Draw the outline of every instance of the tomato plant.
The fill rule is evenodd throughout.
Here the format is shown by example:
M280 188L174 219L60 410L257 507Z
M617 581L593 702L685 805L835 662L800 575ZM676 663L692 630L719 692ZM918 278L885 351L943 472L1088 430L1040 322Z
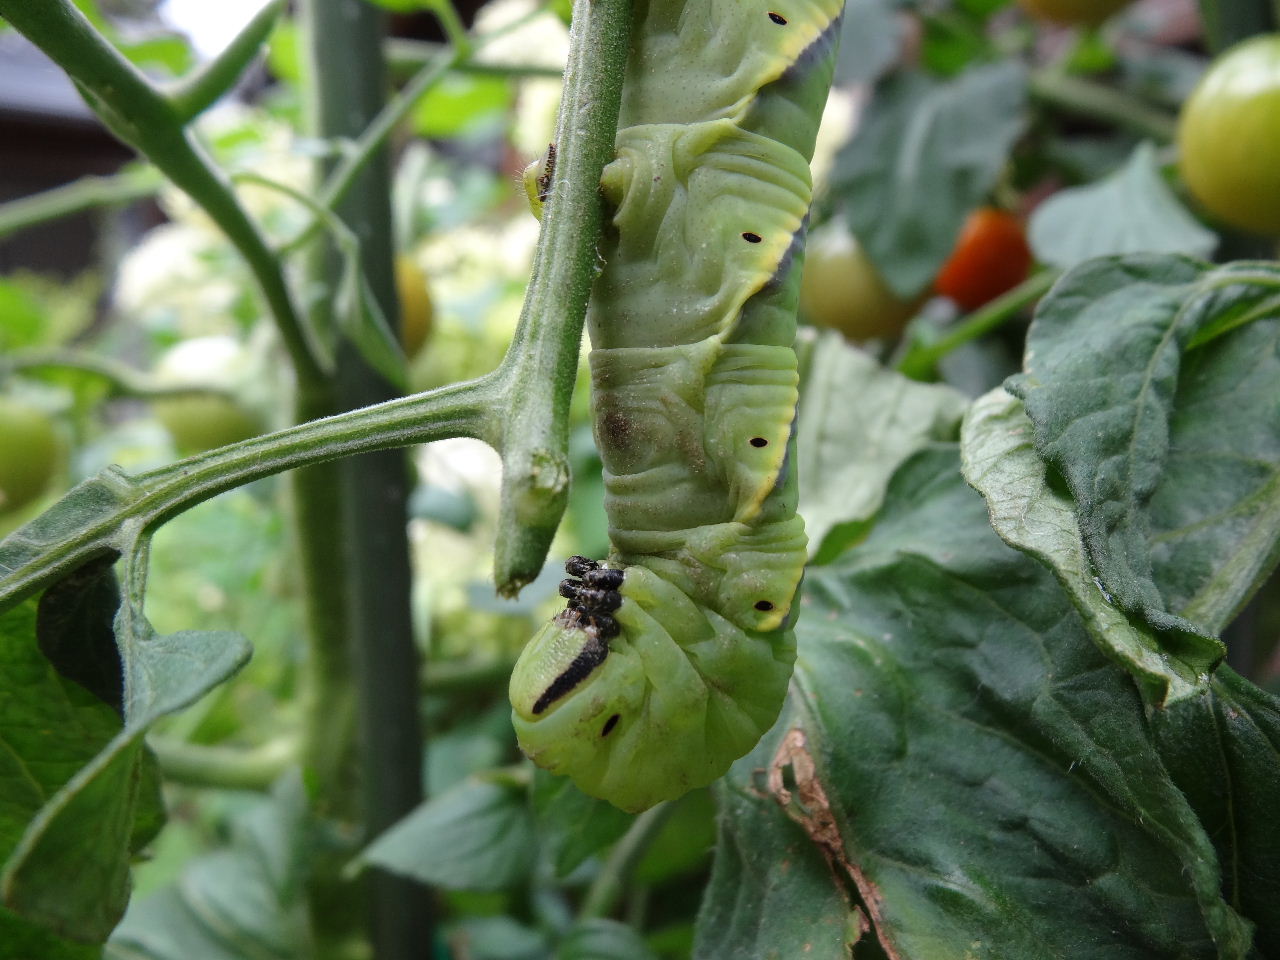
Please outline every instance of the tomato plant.
M55 426L51 418L39 409L15 399L0 398L0 514L12 512L34 501L47 487L57 467L59 444Z
M1032 15L1055 23L1093 25L1101 23L1131 3L1133 0L1018 0L1020 6Z
M966 311L974 310L1016 286L1027 276L1034 261L1021 220L1009 213L987 206L974 211L965 222L952 254L940 270L935 286L938 293L949 298Z
M1235 227L1267 235L1280 234L1280 34L1255 37L1225 52L1209 69L1182 109L1178 128L1179 170L1189 189L1209 212Z
M843 223L831 223L815 231L809 239L801 287L801 307L806 317L815 324L839 330L852 340L858 341L876 338L897 336L918 308L920 300L901 297L892 290L878 269Z

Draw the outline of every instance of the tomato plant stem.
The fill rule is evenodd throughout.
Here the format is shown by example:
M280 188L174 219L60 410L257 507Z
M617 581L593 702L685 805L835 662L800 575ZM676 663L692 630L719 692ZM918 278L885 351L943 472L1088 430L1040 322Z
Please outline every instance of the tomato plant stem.
M1162 144L1172 142L1176 128L1176 118L1162 110L1151 106L1115 88L1055 69L1048 69L1031 74L1030 93L1040 101L1070 113L1078 114L1123 127Z
M663 802L638 815L628 830L615 845L586 893L579 911L579 921L607 916L618 903L637 864L665 824L675 805L671 802Z
M99 207L122 205L155 195L165 181L153 166L131 166L120 173L108 176L88 176L64 185L0 204L0 239L37 225Z
M555 133L556 155L552 190L544 209L530 282L515 335L502 367L510 402L497 443L504 469L495 558L495 578L500 593L513 594L539 573L567 502L569 482L568 421L588 298L597 270L597 243L604 221L604 202L598 186L604 165L612 160L631 23L629 0L575 0L561 105Z
M1034 274L1012 289L964 318L934 343L913 345L897 364L897 369L906 376L919 380L927 380L935 375L937 363L951 351L998 328L1046 293L1058 276L1057 270L1046 269Z

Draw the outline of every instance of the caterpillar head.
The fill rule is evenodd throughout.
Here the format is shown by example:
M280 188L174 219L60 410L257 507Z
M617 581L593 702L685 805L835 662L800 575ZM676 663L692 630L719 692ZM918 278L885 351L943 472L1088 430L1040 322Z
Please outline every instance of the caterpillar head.
M630 743L633 724L641 717L646 683L644 671L628 649L610 650L608 638L578 610L571 607L542 627L525 648L513 672L509 689L514 725L521 749L537 764L555 773L570 775L588 792L600 794L590 786L608 778L617 742Z

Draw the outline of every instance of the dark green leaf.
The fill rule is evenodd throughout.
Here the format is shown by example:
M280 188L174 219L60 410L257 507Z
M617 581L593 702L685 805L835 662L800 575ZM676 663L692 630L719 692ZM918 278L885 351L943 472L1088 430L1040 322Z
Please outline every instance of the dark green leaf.
M498 890L522 882L532 870L536 850L532 822L523 791L511 784L473 779L427 801L373 841L361 855L361 862L449 889Z
M0 956L8 960L98 960L102 955L102 947L71 942L58 937L49 931L29 923L0 905Z
M1247 334L1264 354L1249 358L1239 373L1226 365L1243 362L1223 335L1260 317L1280 317L1280 270L1271 265L1241 263L1214 268L1180 256L1135 256L1091 261L1064 276L1040 305L1028 337L1026 374L1010 379L1008 388L1023 399L1035 429L1036 450L1064 476L1073 496L1089 561L1104 590L1121 607L1159 631L1166 650L1201 671L1221 657L1221 645L1211 638L1274 561L1274 543L1280 533L1275 477L1280 461L1280 421L1259 411L1274 410L1275 319ZM1236 555L1229 583L1215 577L1203 561L1186 557L1157 571L1153 558L1164 554L1163 535L1186 542L1194 553L1217 558ZM1199 343L1203 359L1183 372L1182 352ZM1238 527L1248 520L1257 526L1246 538ZM1152 516L1156 493L1161 507L1158 528Z
M857 935L855 908L817 846L786 816L766 792L760 773L770 765L782 729L776 728L752 752L736 763L727 778L714 787L719 808L715 861L700 910L693 956L699 960L721 960L726 957L748 957L763 960L789 960L798 956L815 960L847 960Z
M304 883L309 832L304 791L299 776L289 775L276 785L272 799L260 801L236 819L231 847L192 859L178 882L134 903L109 942L108 957L123 960L239 960L253 957L274 960L305 960L313 956L308 929Z
M580 924L572 930L560 945L555 955L555 960L657 960L656 956L637 932L631 928L615 921L606 919L591 919Z
M838 57L835 69L834 83L838 85L854 85L875 80L899 57L905 35L904 21L898 14L899 0L846 0Z
M981 498L963 484L953 450L920 452L899 469L870 537L831 566L809 572L798 631L800 648L791 700L772 739L780 747L734 766L729 786L763 818L778 804L832 855L883 944L898 956L963 957L975 942L992 958L1245 958L1250 928L1221 897L1222 874L1211 842L1153 746L1145 705L1125 672L1103 658L1048 569L1001 543L991 530Z
M32 819L50 817L49 804L121 731L120 714L80 686L61 677L39 651L35 638L36 602L29 601L0 616L0 859L12 862L40 828ZM127 836L131 823L134 766L130 762L121 781L122 795L100 798L106 807L119 811L119 835L112 837L97 836L90 812L77 830L84 844L73 850L72 837L50 853L47 869L59 871L57 895L73 907L67 912L86 911L76 917L65 917L58 925L62 934L86 941L103 940L122 912L127 891ZM3 878L5 904L51 926L48 911L31 905L31 897L6 871ZM102 897L101 877L114 901Z
M949 255L967 215L984 201L1005 165L1010 150L1027 126L1027 75L1015 61L973 67L949 82L935 81L918 72L902 71L881 82L855 136L837 157L832 189L844 208L855 235L891 285L902 296L914 295L926 287Z
M815 344L803 380L797 437L800 505L815 562L827 562L855 540L879 507L887 484L897 466L918 449L938 440L954 440L968 400L950 387L917 383L879 365L871 356L847 344L838 333L824 333Z
M540 839L546 846L557 876L564 877L588 858L621 837L633 821L635 816L623 812L607 802L585 795L566 778L538 769L534 774L532 801Z
M1006 542L1045 563L1054 572L1099 647L1150 687L1153 702L1159 705L1202 694L1204 682L1196 667L1167 656L1153 632L1131 621L1108 601L1090 574L1070 496L1052 489L1046 479L1046 467L1034 450L1032 425L1018 400L999 388L976 401L965 421L962 438L962 455L965 478L986 498L993 528Z
M673 807L662 826L635 866L634 881L644 886L658 886L680 876L696 873L708 865L715 840L715 806L710 791L704 788L687 794L673 802Z
M448 939L455 951L453 955L478 960L545 960L550 951L546 936L506 916L467 917L450 928Z
M115 556L108 556L88 564L45 591L39 600L36 629L39 648L63 677L78 683L118 712L123 713L123 668L115 641L113 626L114 617L120 603L120 593L114 572Z
M154 830L155 781L145 773L144 733L156 719L190 704L237 669L248 658L248 644L238 634L186 631L159 637L127 610L133 605L126 601L116 619L116 632L125 656L125 726L39 809L0 875L5 903L15 911L67 935L91 941L103 941L124 911L129 891L128 861L135 843ZM135 822L139 802L147 809L150 823L140 832ZM67 885L67 876L76 876L76 885Z
M1275 811L1280 808L1280 702L1224 666L1216 672L1208 692L1153 715L1153 730L1166 764L1175 782L1188 798L1215 845L1224 868L1224 893L1256 926L1255 939L1262 956L1275 956L1280 950L1280 844L1280 830L1276 829Z
M1050 197L1034 211L1029 223L1029 240L1037 260L1066 270L1096 256L1133 253L1182 253L1194 256L1209 256L1219 243L1216 235L1201 225L1174 195L1161 176L1154 149L1145 142L1134 151L1126 167L1101 182L1064 190Z

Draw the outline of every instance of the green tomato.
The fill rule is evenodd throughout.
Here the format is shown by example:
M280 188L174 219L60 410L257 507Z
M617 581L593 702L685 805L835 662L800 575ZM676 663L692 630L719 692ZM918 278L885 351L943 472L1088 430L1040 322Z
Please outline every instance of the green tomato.
M185 454L201 452L250 438L262 432L262 425L258 419L229 397L194 393L190 395L157 398L152 403L152 411L171 435L178 450ZM233 337L210 336L187 340L170 349L160 360L155 371L156 383L167 386L201 386L232 392L245 373L247 362L244 349Z
M808 240L801 284L800 303L804 318L815 324L839 330L854 341L897 336L916 312L923 298L904 299L895 293L843 223L832 222L814 231Z
M37 499L47 487L57 467L60 445L53 421L42 411L16 400L0 397L0 514L13 512Z
M1020 6L1032 15L1042 19L1062 24L1073 24L1096 25L1104 21L1133 1L1131 0L1018 0Z
M1186 186L1208 211L1232 226L1268 236L1280 235L1280 33L1254 37L1226 51L1213 64L1182 108L1178 130L1179 168Z

